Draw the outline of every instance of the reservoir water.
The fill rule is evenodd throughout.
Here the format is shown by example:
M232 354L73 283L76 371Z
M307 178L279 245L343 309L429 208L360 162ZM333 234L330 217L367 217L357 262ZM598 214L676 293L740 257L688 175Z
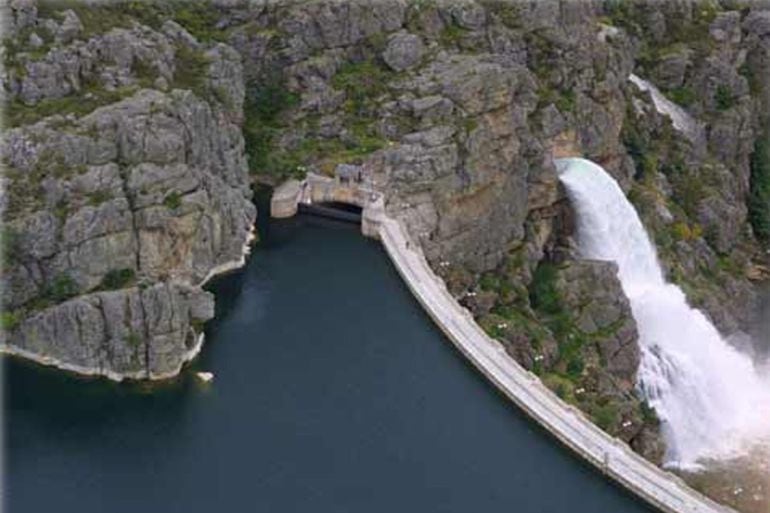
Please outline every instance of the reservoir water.
M261 238L247 267L212 284L218 303L216 319L207 325L207 340L202 353L179 379L162 385L113 384L101 379L84 379L15 360L6 360L6 511L12 513L247 512L379 513L408 512L627 513L652 510L573 456L510 404L452 348L410 295L377 242L364 239L354 225L302 216L261 226ZM192 377L195 370L212 371L216 377L210 385L202 385Z

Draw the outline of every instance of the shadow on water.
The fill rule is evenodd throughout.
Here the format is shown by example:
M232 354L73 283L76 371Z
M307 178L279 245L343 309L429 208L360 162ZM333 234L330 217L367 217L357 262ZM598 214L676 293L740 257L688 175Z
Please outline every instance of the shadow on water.
M260 240L246 269L218 279L210 288L217 294L217 317L207 325L207 342L202 353L179 379L160 385L120 384L78 377L14 360L7 362L7 493L9 512L126 512L143 511L358 512L582 512L615 513L651 510L566 451L501 396L456 352L413 299L377 242L363 239L354 225L306 216L272 223L260 218ZM191 377L194 370L210 370L217 376L208 387Z

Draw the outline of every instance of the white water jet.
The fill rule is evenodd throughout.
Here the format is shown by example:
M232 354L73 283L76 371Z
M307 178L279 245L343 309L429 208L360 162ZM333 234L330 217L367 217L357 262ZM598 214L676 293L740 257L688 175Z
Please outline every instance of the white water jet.
M691 140L695 142L703 138L703 127L694 119L681 107L675 103L669 100L651 83L631 73L628 79L642 91L649 92L652 98L656 111L667 116L671 119L673 127L686 135Z
M577 213L577 231L579 250L584 258L615 261L618 265L618 275L638 326L642 357L637 379L638 388L660 417L667 446L666 465L697 468L699 459L731 457L738 453L750 442L754 442L770 433L770 380L760 375L749 358L729 345L701 312L689 306L680 288L665 281L655 250L636 212L614 179L595 163L578 158L556 160L559 174Z

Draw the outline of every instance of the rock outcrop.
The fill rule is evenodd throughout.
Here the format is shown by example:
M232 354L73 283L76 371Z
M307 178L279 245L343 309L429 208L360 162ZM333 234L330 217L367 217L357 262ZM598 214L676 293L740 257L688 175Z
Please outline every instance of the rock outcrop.
M746 326L755 292L744 270L763 258L759 242L747 226L751 155L760 132L761 90L751 90L749 76L766 72L764 10L756 6L740 10L694 2L609 4L551 1L528 3L472 1L409 3L397 1L349 4L269 5L258 11L236 7L224 17L225 37L252 65L247 81L257 97L284 99L280 113L259 119L270 122L271 157L259 160L262 177L300 174L305 170L332 174L339 163L362 165L368 180L386 192L388 213L401 219L454 293L523 365L539 373L552 387L583 408L607 430L625 438L653 461L663 453L654 413L645 408L634 389L638 359L633 321L619 303L622 293L609 268L576 262L572 241L572 213L560 189L552 160L556 156L585 156L607 168L634 200L656 242L670 278L682 285L692 302L706 310L726 335ZM629 77L634 74L648 81L677 106L686 123L681 126ZM559 309L543 310L534 299L548 268L556 269L552 294ZM588 298L583 280L596 283L600 276L604 293ZM570 345L569 334L587 341L578 352ZM283 84L292 96L274 94L275 83ZM615 318L614 329L592 322ZM585 314L575 298L595 306ZM252 140L264 142L267 136L257 129ZM585 389L583 398L566 392Z
M248 200L247 166L257 181L276 184L309 171L327 175L353 164L387 199L385 209L404 223L452 292L521 364L539 374L549 386L655 462L663 454L656 420L634 391L639 357L636 329L611 264L579 261L573 247L573 214L556 177L554 157L584 156L606 167L634 202L654 239L667 272L726 334L746 328L755 294L746 270L768 267L756 213L770 217L770 206L757 201L756 144L767 130L768 85L762 79L770 63L768 11L759 6L691 2L536 2L371 0L367 2L192 2L183 13L162 5L92 6L87 16L16 0L4 82L13 129L6 135L7 268L8 345L89 368L153 377L172 374L195 346L201 323L211 315L211 298L196 286L214 270L239 257L255 212ZM119 330L88 319L124 304ZM165 293L167 311L156 305Z
M173 376L201 345L203 323L213 316L213 297L199 286L213 272L241 260L255 216L240 127L244 91L240 55L223 44L203 46L177 24L168 21L157 31L137 23L128 28L114 28L86 38L78 16L71 10L62 12L60 20L35 16L34 6L15 4L13 29L17 38L26 33L47 35L49 48L6 47L13 64L3 79L9 99L8 119L12 125L4 135L5 192L4 201L4 343L6 350L77 371L114 377L157 378Z

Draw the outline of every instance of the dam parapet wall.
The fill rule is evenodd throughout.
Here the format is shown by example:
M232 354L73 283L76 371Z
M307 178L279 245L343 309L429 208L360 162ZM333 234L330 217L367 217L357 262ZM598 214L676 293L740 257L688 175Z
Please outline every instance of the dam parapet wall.
M609 435L593 423L579 410L563 401L544 385L538 377L521 366L506 352L502 344L490 337L475 321L470 311L462 307L448 291L443 281L433 272L418 245L408 242L409 236L400 222L387 216L383 212L378 224L380 232L379 237L395 267L415 297L433 320L460 352L491 382L505 395L556 438L602 472L633 493L666 513L735 513L733 509L720 505L691 488L677 476L654 465L636 453L624 442Z

